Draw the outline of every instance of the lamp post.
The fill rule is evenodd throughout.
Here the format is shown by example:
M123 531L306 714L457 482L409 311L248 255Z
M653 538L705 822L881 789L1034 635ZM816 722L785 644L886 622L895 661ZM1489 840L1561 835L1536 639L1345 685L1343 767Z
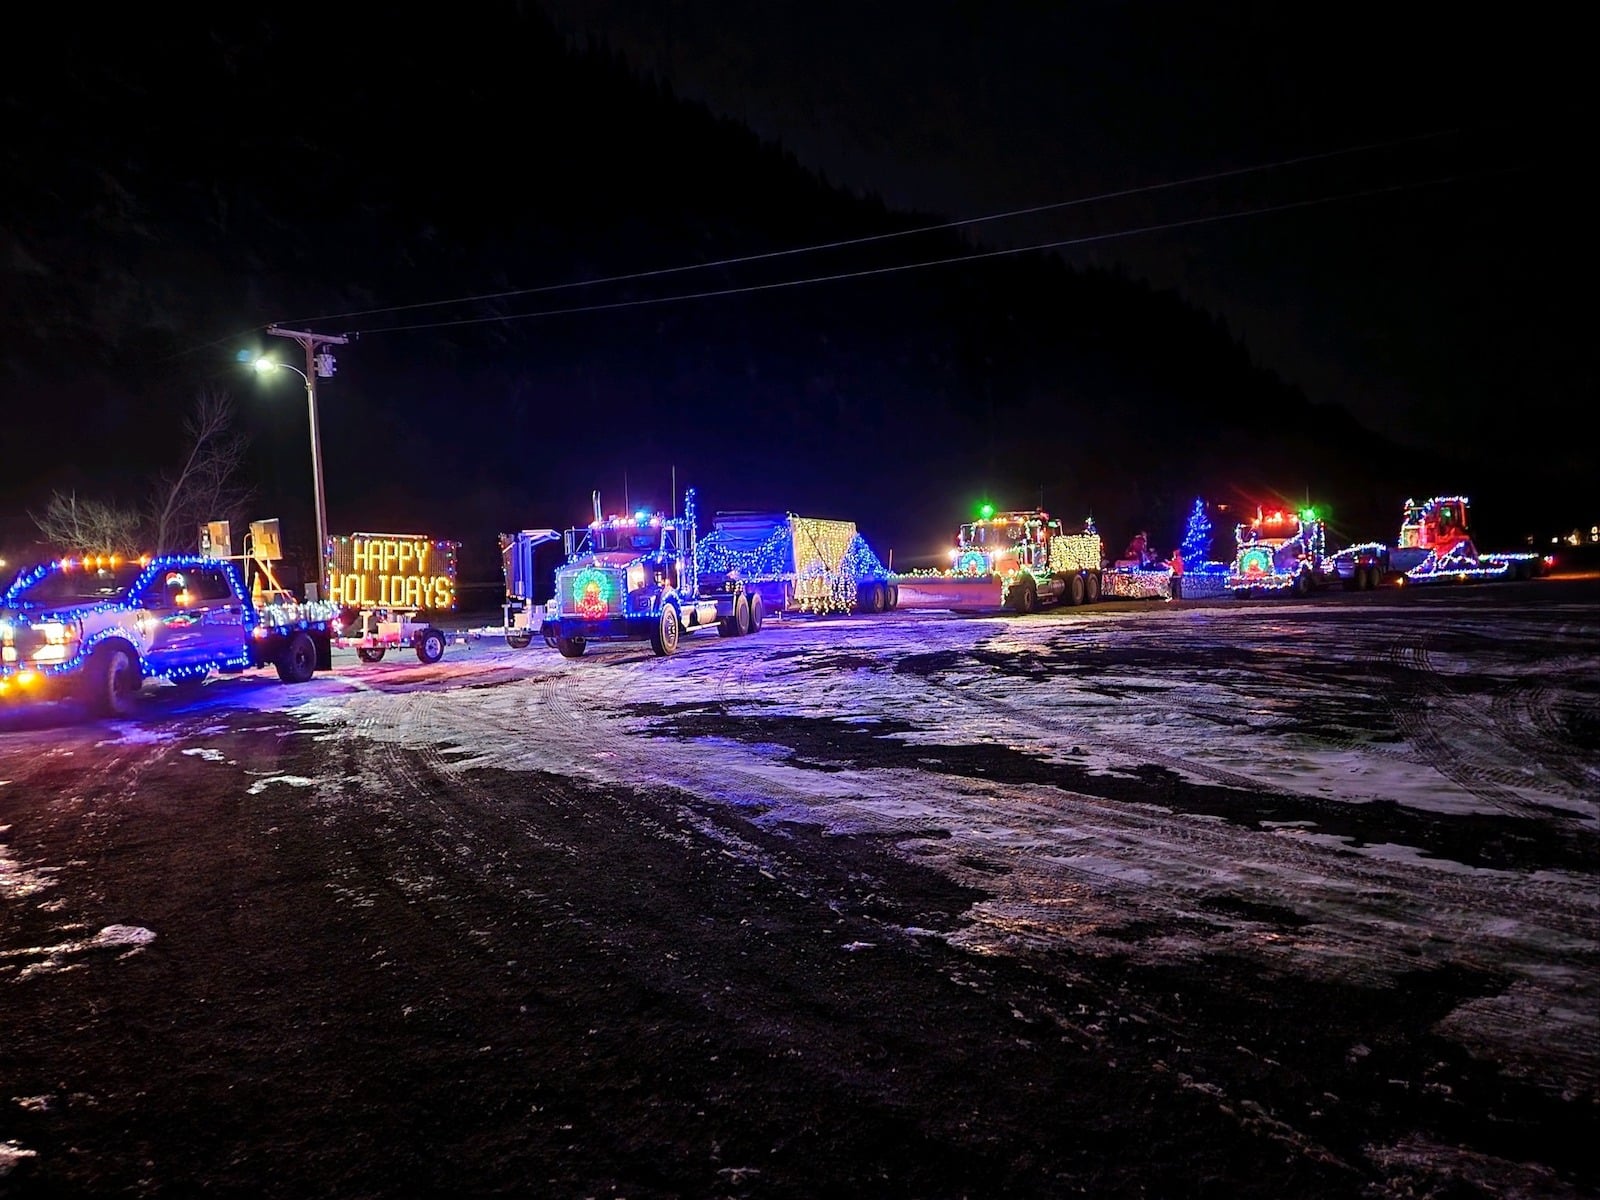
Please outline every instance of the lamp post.
M300 376L305 384L308 403L315 499L317 584L317 599L326 578L327 525L319 426L316 402L316 379L333 377L336 367L333 355L318 348L331 344L347 344L347 337L287 330L271 325L266 332L271 335L291 338L303 346L306 354L306 371L261 355L254 360L255 369L264 375L282 366Z

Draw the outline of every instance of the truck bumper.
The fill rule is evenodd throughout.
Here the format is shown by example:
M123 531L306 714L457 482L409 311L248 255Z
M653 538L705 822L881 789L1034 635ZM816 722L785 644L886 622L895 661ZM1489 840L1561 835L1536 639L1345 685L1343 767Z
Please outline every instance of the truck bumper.
M540 634L549 643L553 644L556 638L564 636L570 639L581 638L587 641L613 641L648 640L657 625L657 617L615 617L592 621L569 617L553 619L545 618L540 627Z

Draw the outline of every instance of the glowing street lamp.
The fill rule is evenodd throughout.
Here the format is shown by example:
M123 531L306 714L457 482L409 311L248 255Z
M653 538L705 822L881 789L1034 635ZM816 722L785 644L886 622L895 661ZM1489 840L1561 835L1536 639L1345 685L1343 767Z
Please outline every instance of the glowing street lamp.
M291 370L304 381L308 402L315 498L317 583L318 597L326 576L327 524L319 425L316 400L316 378L331 378L337 369L333 355L320 347L331 344L347 344L347 337L287 330L272 325L266 330L270 335L292 338L304 347L306 354L306 371L263 355L255 357L252 364L259 374L269 374L281 368Z

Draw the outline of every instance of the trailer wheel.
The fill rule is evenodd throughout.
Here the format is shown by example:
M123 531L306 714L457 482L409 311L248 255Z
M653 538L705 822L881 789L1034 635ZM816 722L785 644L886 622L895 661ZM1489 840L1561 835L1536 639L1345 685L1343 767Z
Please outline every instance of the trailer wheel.
M356 652L360 661L371 664L379 662L385 657L386 647L358 647Z
M290 639L274 665L281 682L288 683L306 683L314 676L317 655L315 643L306 632L297 632Z
M680 629L676 610L670 605L664 605L657 626L652 632L650 640L653 651L658 656L669 656L677 650L680 637Z
M888 610L896 610L898 606L899 592L897 583L890 582L886 585L887 589L887 606Z
M736 635L741 636L747 635L751 631L750 610L748 597L742 590L735 598L733 619Z
M126 717L133 713L142 683L142 675L137 659L129 646L118 642L111 642L97 648L90 657L86 699L93 714L102 717Z
M431 664L440 661L445 653L446 641L442 632L436 629L430 628L423 631L415 640L415 651L420 663Z
M574 659L582 657L586 649L586 639L580 636L569 637L565 635L557 634L554 643L555 647L563 657Z
M858 606L863 612L876 614L882 611L885 598L883 588L876 583L865 583L858 588Z
M764 622L764 606L759 592L749 594L749 633L753 634L759 632Z
M526 649L532 642L533 634L530 629L505 634L505 641L510 648L519 650Z
M1080 606L1086 602L1086 586L1084 578L1081 574L1074 574L1067 580L1067 602L1073 606Z
M1098 572L1092 571L1085 576L1085 603L1093 604L1098 602L1101 597L1101 580Z

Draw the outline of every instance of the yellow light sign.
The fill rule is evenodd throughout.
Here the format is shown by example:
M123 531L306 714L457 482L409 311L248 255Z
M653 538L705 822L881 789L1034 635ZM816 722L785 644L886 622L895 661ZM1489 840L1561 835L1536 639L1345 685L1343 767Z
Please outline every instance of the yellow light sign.
M436 541L423 535L358 534L329 540L326 598L336 604L365 609L446 611L455 608L456 542Z

